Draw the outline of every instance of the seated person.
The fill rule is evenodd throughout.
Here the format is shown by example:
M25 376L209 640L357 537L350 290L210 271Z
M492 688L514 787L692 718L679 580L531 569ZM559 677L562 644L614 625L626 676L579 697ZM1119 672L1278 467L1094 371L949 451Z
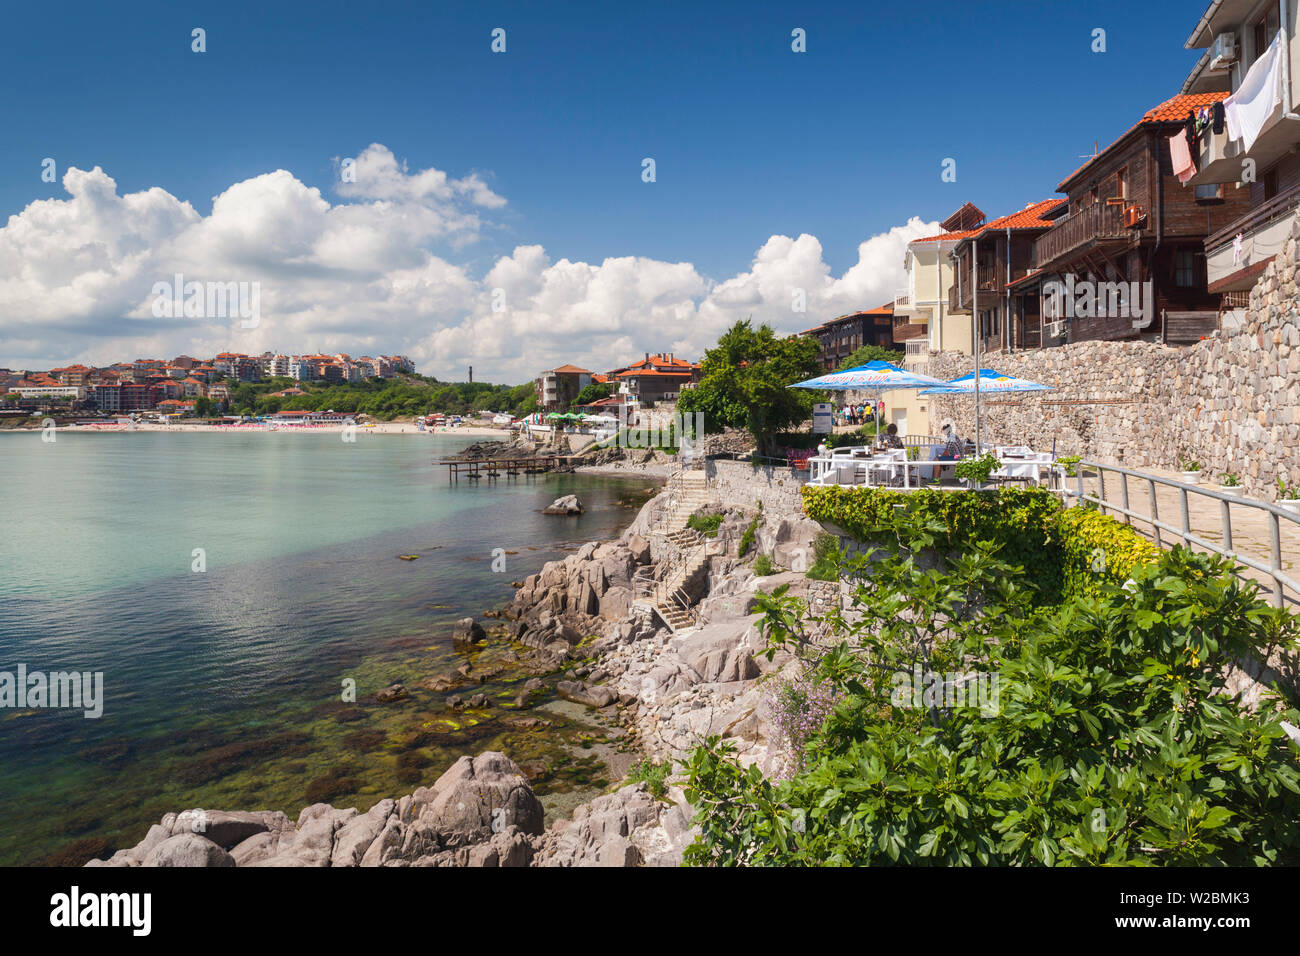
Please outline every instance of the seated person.
M902 440L898 436L898 428L896 424L891 423L887 428L886 433L882 438L881 445L886 448L896 449L900 449L904 447Z
M938 460L947 461L955 461L962 457L964 445L962 439L958 436L952 423L948 421L942 425L942 436L944 440L944 444L938 456Z

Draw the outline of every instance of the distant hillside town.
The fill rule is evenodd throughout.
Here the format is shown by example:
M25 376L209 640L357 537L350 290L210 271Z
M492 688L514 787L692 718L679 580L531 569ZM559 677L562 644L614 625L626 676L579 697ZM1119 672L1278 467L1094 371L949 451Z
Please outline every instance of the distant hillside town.
M65 409L110 414L149 411L181 415L193 414L197 406L219 406L229 402L234 386L281 377L300 381L342 385L415 374L415 362L403 355L354 358L344 353L291 355L268 352L254 356L224 351L209 360L182 355L169 360L142 358L98 368L78 364L42 371L17 371L0 368L0 396L8 407L22 412ZM303 393L292 388L278 394Z

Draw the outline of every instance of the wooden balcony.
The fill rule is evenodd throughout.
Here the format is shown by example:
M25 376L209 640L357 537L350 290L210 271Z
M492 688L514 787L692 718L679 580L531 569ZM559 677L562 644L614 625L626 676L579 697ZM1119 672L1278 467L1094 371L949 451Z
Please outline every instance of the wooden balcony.
M907 316L893 318L892 338L895 344L905 342L911 339L922 337L927 335L926 325L909 322Z
M966 262L959 281L956 277L949 291L949 310L958 313L968 313L972 307L974 298L971 287L971 275L969 262ZM998 280L1004 275L1002 268L991 263L977 267L975 278L978 284L978 290L982 297L1000 292L1004 284Z
M1033 269L1042 269L1078 251L1089 248L1103 242L1124 241L1132 237L1134 231L1124 225L1124 205L1096 204L1064 218L1035 241L1033 255Z

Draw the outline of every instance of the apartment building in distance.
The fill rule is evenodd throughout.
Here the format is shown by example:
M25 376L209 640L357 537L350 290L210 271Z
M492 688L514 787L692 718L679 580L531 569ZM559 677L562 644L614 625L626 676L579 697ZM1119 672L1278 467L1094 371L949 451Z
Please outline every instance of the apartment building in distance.
M546 412L565 412L581 390L591 383L592 375L590 371L567 363L554 369L543 371L535 381L536 394L540 410Z
M616 394L623 396L628 406L649 409L659 403L676 401L681 391L699 381L702 373L700 364L679 358L673 353L645 354L644 358L627 366L612 370L605 376L608 381L617 385Z
M821 350L820 359L825 371L836 371L854 351L866 345L873 345L888 349L894 348L894 304L890 302L877 308L838 317L806 331L801 334L817 339Z

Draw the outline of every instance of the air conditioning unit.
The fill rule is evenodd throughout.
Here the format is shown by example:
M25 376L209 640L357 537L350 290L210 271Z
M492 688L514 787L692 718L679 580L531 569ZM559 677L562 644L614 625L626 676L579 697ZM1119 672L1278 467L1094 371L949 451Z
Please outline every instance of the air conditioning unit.
M1238 60L1238 51L1235 34L1230 31L1217 35L1212 47L1207 72L1221 72L1225 71Z
M1133 228L1138 226L1146 217L1144 210L1140 206L1134 205L1127 207L1124 211L1124 224L1126 228Z

